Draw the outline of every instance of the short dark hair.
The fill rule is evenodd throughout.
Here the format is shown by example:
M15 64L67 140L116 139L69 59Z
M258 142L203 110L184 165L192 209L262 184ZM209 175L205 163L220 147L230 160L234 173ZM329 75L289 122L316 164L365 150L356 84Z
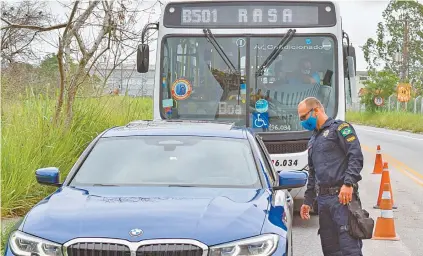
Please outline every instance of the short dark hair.
M313 97L308 97L306 98L302 101L306 104L307 108L320 108L324 109L323 105L322 104L317 98Z

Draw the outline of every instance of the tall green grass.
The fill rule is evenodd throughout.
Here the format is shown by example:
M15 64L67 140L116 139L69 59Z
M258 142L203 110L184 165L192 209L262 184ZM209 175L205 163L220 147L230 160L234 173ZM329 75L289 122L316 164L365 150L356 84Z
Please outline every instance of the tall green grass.
M384 128L407 131L418 133L423 133L423 114L417 114L406 112L392 112L383 111L379 112L346 112L346 121L353 122L359 124L367 125Z
M4 224L2 222L1 239L1 245L0 254L3 255L4 255L5 248L8 241L9 236L15 225L15 222L11 222Z
M108 128L125 124L132 120L152 118L152 98L135 98L119 96L110 96L98 98L91 98L77 99L74 108L74 117L70 128L66 129L62 126L57 127L52 125L52 119L55 108L55 101L41 96L35 97L33 96L25 100L13 101L2 104L2 154L1 191L2 207L1 211L2 217L22 216L36 203L55 189L36 184L35 172L37 168L54 166L59 168L62 181L79 156L88 144L100 133Z

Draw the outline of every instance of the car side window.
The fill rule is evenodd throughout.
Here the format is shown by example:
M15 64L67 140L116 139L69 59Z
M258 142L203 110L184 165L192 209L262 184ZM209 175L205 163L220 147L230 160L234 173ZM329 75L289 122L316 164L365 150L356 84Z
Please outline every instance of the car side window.
M260 150L260 154L261 156L264 160L265 170L270 179L272 183L275 183L276 180L273 168L272 168L270 156L269 156L266 148L265 147L265 146L261 140L257 135L255 138L258 144L258 146Z

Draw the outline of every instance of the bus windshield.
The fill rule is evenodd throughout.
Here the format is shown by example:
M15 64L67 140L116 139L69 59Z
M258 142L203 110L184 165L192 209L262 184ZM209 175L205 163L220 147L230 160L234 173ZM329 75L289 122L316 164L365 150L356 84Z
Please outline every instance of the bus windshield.
M297 104L303 99L309 96L314 96L321 100L329 116L335 116L336 104L337 73L336 64L336 41L334 37L317 35L309 36L296 34L288 43L272 63L262 73L256 74L258 70L282 39L283 35L238 37L230 36L214 36L219 47L214 46L206 36L168 36L163 39L161 65L162 83L160 87L160 105L162 117L168 119L189 119L231 121L238 125L251 127L258 131L302 131L297 113ZM217 50L220 46L224 54Z

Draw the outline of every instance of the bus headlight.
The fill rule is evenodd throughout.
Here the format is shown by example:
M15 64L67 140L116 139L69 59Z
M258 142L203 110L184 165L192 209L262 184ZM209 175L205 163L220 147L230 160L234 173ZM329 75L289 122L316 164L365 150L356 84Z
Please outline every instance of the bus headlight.
M279 236L275 234L266 234L255 237L241 240L225 244L210 247L210 256L263 256L267 256L272 254L276 249L278 245Z
M9 242L10 247L13 253L14 254L20 256L29 256L34 255L43 256L63 256L62 251L62 245L58 244L45 240L29 235L19 231L16 231L11 234Z

